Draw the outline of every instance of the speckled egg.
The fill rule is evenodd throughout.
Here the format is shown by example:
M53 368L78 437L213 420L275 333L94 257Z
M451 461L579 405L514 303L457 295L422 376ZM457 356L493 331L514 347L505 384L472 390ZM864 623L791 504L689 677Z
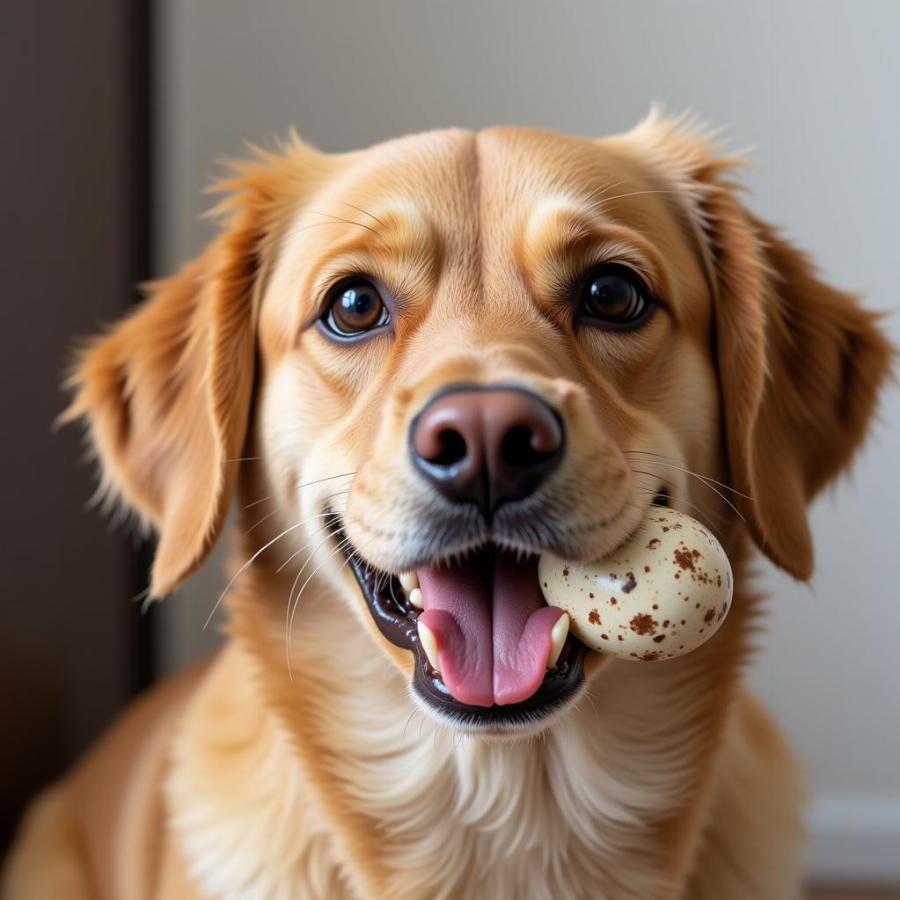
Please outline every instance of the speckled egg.
M610 556L591 564L572 563L548 553L541 556L539 564L540 587L548 604L568 612L572 633L591 649L632 660L653 661L669 659L691 652L711 638L720 627L731 606L733 583L730 563L720 543L710 531L692 517L671 509L653 507L636 532Z

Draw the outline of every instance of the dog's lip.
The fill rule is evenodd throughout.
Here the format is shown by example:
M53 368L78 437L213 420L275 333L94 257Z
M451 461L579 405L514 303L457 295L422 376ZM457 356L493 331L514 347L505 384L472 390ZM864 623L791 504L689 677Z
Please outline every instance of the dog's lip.
M570 634L567 639L556 665L547 672L538 690L525 700L509 705L484 707L468 705L457 700L451 695L440 676L430 663L421 645L417 625L418 611L406 602L397 577L374 570L348 545L340 516L328 510L326 521L329 531L342 548L375 623L382 635L394 645L412 651L415 661L412 687L420 699L458 726L481 731L506 731L532 723L558 710L576 695L584 682L584 662L588 648Z

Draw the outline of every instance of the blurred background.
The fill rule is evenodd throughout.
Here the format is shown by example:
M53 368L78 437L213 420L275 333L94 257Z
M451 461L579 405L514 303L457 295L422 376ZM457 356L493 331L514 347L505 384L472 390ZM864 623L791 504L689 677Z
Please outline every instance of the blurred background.
M121 314L134 301L136 281L169 272L198 251L210 235L202 191L216 171L215 159L243 153L245 139L270 146L294 124L305 139L328 151L349 150L410 131L450 125L528 124L594 136L629 128L658 100L674 113L690 107L711 124L726 126L734 148L750 147L758 167L745 173L752 207L810 250L834 283L864 293L870 307L897 312L900 275L900 4L891 0L755 0L601 2L365 0L94 0L89 4L4 0L0 4L0 159L5 215L0 223L5 509L2 541L4 586L0 608L0 714L8 739L0 743L0 837L6 838L25 798L72 759L135 691L188 661L216 641L215 628L201 629L222 587L221 552L176 595L142 617L133 597L144 588L151 548L86 508L94 486L74 429L51 435L51 422L64 403L57 387L72 340ZM771 596L769 621L749 677L809 765L812 788L810 878L815 884L900 890L900 555L895 548L900 498L900 390L886 393L879 426L850 478L818 502L813 511L819 563L811 586L799 586L760 561L761 581ZM900 343L900 317L891 315L886 326Z

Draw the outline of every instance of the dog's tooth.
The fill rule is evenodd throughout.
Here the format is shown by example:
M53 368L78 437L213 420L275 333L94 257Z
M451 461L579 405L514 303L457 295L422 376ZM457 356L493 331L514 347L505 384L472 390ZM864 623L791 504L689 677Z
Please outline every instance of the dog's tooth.
M408 591L408 600L411 605L418 609L424 609L424 603L421 588L415 587Z
M422 647L430 663L435 670L439 672L437 642L434 634L429 627L420 620L418 622L418 633Z
M419 584L417 575L415 571L410 571L399 575L399 580L402 587L408 594L413 590L419 588Z
M547 662L547 668L553 668L556 664L562 651L565 642L568 635L570 620L568 614L564 612L554 625L551 634L551 646Z

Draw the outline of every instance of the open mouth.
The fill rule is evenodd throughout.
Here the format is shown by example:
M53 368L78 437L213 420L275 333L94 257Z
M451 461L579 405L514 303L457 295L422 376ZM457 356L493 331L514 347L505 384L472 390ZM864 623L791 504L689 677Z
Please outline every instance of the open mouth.
M414 691L433 708L451 718L456 724L491 729L531 723L562 707L577 694L584 681L585 645L569 634L562 610L545 605L538 581L536 556L523 557L489 544L459 561L436 563L398 577L372 569L351 548L344 552L379 630L389 642L413 652L415 660ZM329 528L338 541L345 541L339 516L329 518Z

